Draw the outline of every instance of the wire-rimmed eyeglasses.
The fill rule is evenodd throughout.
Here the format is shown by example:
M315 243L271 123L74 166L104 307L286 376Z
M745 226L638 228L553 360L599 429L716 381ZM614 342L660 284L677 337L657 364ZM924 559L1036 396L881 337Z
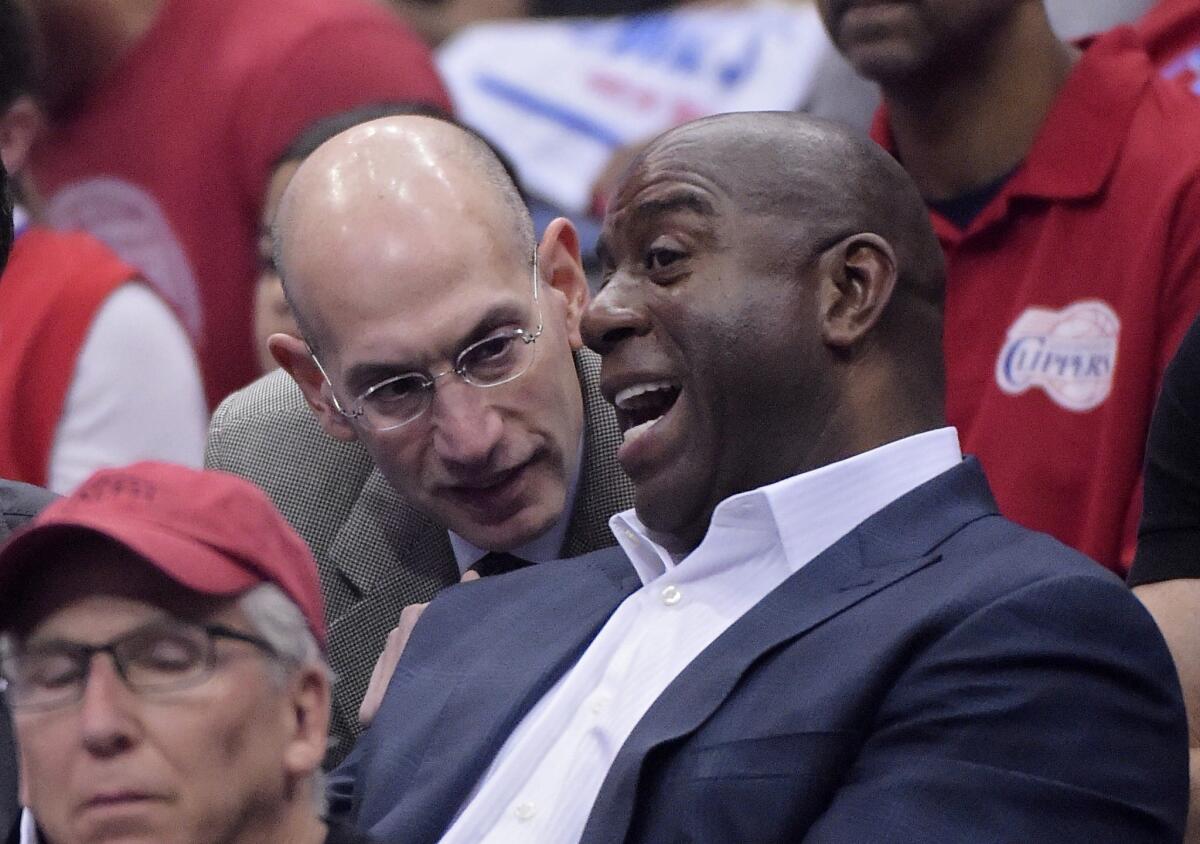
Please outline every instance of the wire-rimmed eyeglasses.
M0 657L6 700L15 710L46 710L74 704L83 698L94 657L102 653L111 657L117 674L128 688L138 694L168 693L199 685L212 675L218 663L216 640L225 639L247 643L273 657L278 656L269 643L259 637L216 624L199 625L175 619L151 622L103 644L95 645L55 640L24 646L17 645L6 639Z
M329 387L335 410L346 418L356 420L376 431L388 431L410 423L422 415L430 406L437 380L452 373L470 385L483 388L499 386L521 377L531 366L536 354L535 342L543 333L543 321L538 293L539 277L537 253L534 249L532 261L533 306L537 313L537 328L531 332L523 328L511 327L499 329L463 348L456 357L452 368L435 374L411 372L390 376L366 388L346 410L338 400L334 386L315 353L310 350L310 356Z

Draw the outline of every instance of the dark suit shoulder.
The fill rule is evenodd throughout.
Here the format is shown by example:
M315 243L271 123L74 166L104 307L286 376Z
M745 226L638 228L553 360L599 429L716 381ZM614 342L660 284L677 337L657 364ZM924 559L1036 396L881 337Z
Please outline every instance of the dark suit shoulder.
M613 608L640 585L636 572L619 546L611 546L573 558L536 564L505 574L453 586L441 591L425 610L404 652L405 663L427 662L430 667L443 666L450 670L459 664L451 654L461 648L464 652L477 653L481 640L481 629L508 629L519 620L525 623L537 619L546 599L562 600L564 596L577 595L580 603L611 602ZM544 623L552 625L561 623L561 619L546 616Z
M990 594L1000 595L1035 583L1053 581L1069 582L1078 579L1105 584L1119 592L1125 591L1119 578L1089 558L1048 535L1027 529L999 515L990 515L966 525L936 549L942 558L938 565L940 576L954 582L984 600Z

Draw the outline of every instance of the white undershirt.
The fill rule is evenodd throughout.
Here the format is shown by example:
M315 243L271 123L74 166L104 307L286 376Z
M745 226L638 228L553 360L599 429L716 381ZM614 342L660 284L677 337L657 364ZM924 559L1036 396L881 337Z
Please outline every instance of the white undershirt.
M208 414L197 362L187 334L166 304L142 283L127 283L117 288L98 308L79 354L52 445L48 470L48 488L61 494L69 493L98 468L124 465L141 459L156 459L197 467L202 466Z
M652 540L632 509L613 516L609 523L644 585L623 601L574 666L538 702L510 735L442 840L443 844L497 844L514 841L577 842L602 784L622 744L659 695L714 640L777 586L870 516L913 489L956 465L962 457L955 429L945 428L912 437L720 502L703 542L680 562Z

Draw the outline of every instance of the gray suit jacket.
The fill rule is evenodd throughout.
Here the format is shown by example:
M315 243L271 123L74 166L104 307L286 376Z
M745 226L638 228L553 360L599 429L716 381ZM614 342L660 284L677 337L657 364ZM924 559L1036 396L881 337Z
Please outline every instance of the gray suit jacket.
M427 601L440 589L460 579L446 531L402 501L359 444L335 441L322 432L295 384L283 371L270 374L224 400L212 417L205 464L246 477L263 488L312 549L318 563L329 625L330 660L336 675L332 735L336 741L328 762L340 760L359 731L357 713L377 657L405 605ZM632 505L632 486L614 458L621 436L612 410L599 393L600 358L584 349L575 358L583 392L586 430L582 473L561 555L568 558L615 544L607 524L609 516Z

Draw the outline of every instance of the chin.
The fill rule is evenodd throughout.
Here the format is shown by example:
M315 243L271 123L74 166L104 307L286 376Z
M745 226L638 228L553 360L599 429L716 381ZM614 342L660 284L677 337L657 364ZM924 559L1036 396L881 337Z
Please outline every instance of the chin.
M635 507L638 518L653 535L654 540L673 553L690 551L699 543L708 527L708 519L696 517L696 508L681 506L681 495L670 496L659 494L639 486L635 494Z
M473 523L464 524L463 529L450 528L474 545L482 549L510 551L536 539L547 531L555 524L558 516L554 513L547 513L543 508L531 506L496 524L484 525Z
M863 43L849 46L842 50L848 61L860 75L883 86L899 85L919 79L922 75L924 65L910 52L885 43Z

